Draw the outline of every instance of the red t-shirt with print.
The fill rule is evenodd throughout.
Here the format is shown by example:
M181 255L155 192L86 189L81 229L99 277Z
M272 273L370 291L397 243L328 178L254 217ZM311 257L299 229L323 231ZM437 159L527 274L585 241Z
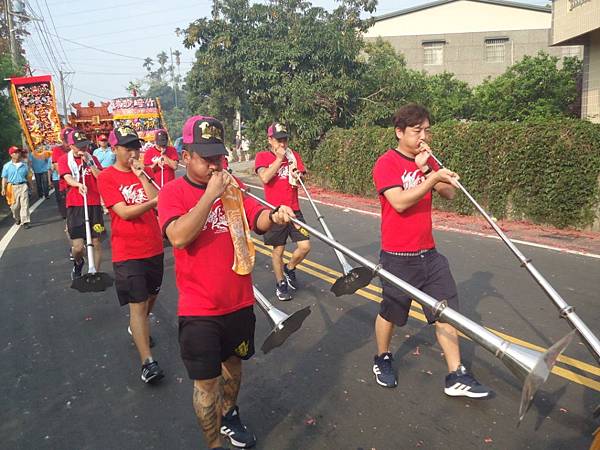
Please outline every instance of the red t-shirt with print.
M284 205L290 207L295 211L300 210L298 198L298 186L294 186L290 185L288 177L289 171L289 164L287 159L284 159L280 167L273 177L268 183L264 184L265 197L268 202L275 206ZM255 170L257 173L260 168L268 168L276 159L276 155L271 151L263 151L256 154L255 159ZM300 172L305 173L306 169L300 156L296 151L292 151L297 161L297 167Z
M161 177L164 177L164 184L175 179L175 170L174 170L166 165L163 166L164 174L161 175L161 169L159 165L156 165L151 171L151 175L156 183L161 187ZM144 166L151 166L155 161L161 157L161 152L154 146L148 149L144 154ZM171 146L167 146L164 152L165 156L174 161L178 161L178 156L176 148Z
M112 208L115 204L123 202L127 205L136 205L144 203L149 200L141 182L132 171L124 172L110 166L102 171L98 177L98 187L105 206L109 208L111 219L111 233L112 261L116 262L137 259L143 259L155 256L163 253L162 236L155 211L151 209L134 219L127 220L120 217Z
M182 249L173 248L175 263L176 282L179 293L178 316L212 316L228 314L254 304L254 299L251 275L238 275L232 269L234 258L234 249L222 203L219 198L213 205L203 228L195 240ZM158 209L160 226L163 233L171 222L188 213L198 202L205 192L206 186L194 183L185 176L166 184L159 194ZM253 199L246 197L243 202L249 226L253 229L261 211L265 209ZM244 185L238 180L239 185Z
M62 156L68 153L69 149L65 149L63 145L53 147L52 152L52 156L51 156L53 163L58 163ZM59 191L63 191L67 189L67 185L64 179L59 174Z
M401 213L397 212L385 197L384 192L391 188L399 187L405 190L413 188L425 181L425 176L416 164L414 159L408 157L391 148L377 160L373 169L373 179L378 193L382 211L381 234L382 242L381 246L382 250L392 252L414 252L434 248L435 244L432 233L432 219L431 215L432 195L430 191L414 205ZM439 166L431 157L427 163L433 170L438 170Z
M97 186L97 181L90 168L86 167L84 170L85 184L87 187L87 200L88 206L97 206L101 204L100 197ZM78 188L68 185L65 180L65 184L67 188L66 203L66 207L80 206L84 206L83 196L79 192ZM68 161L68 152L59 159L58 163L59 175L62 180L66 174L72 175L72 174ZM82 165L81 156L73 159L77 165L78 169L81 175L81 167ZM91 156L98 170L102 170L102 167L96 157ZM83 182L80 175L80 182Z

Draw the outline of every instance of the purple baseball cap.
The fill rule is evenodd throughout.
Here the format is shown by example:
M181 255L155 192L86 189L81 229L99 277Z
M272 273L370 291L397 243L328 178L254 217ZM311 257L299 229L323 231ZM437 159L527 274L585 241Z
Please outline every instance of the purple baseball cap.
M167 131L163 129L160 129L155 132L155 143L158 145L162 146L166 146L168 143L168 135Z
M224 144L224 129L222 123L218 120L212 117L206 116L193 116L186 120L183 129L183 143L186 149L194 151L203 157L207 157L221 155L227 155L227 151Z
M267 134L268 137L272 137L276 139L288 138L288 131L286 126L280 123L273 123L268 127Z
M83 132L77 129L73 129L70 133L66 134L67 138L67 145L74 145L80 149L84 149L90 146L91 142Z

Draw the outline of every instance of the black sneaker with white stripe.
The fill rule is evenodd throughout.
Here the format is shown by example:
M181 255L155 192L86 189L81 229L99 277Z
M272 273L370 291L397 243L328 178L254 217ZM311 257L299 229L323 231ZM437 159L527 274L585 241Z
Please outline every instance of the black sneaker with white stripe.
M397 386L397 381L392 366L393 358L391 353L387 352L380 355L374 356L374 362L372 370L375 375L376 381L379 385L389 388L393 388Z
M445 387L444 391L447 396L462 396L472 398L485 398L490 396L492 392L489 388L479 383L466 369L462 364L456 371L448 374L445 379Z
M152 362L147 362L142 366L141 377L142 381L146 383L154 383L158 381L164 377L164 374L162 370L158 365L157 361L150 361Z
M284 264L284 274L288 287L292 289L292 290L296 290L297 289L297 285L296 270L294 269L288 269L288 268L287 264Z
M239 410L237 406L233 406L226 415L222 417L220 433L224 436L228 437L232 445L239 448L248 448L253 447L256 443L256 438L254 434L247 430L246 426L242 424L239 414Z

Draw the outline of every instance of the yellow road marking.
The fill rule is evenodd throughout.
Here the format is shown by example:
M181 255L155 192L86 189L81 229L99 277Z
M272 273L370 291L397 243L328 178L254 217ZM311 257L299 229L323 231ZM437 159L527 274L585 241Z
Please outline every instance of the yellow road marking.
M342 275L342 273L312 261L305 259L297 268L326 282L332 284ZM600 382L586 377L564 368L556 366L552 369L552 373L579 384L590 388L600 392ZM594 375L600 376L600 368L588 364L576 359L564 356L560 356L558 361ZM490 328L486 328L491 332L508 341L536 351L544 352L547 349ZM371 284L366 287L357 291L356 294L375 302L379 303L382 301L381 297L371 292L381 293L383 291L377 286ZM423 322L427 322L425 315L418 311L423 309L420 304L413 302L413 308L418 310L411 309L409 315L414 318ZM267 256L271 256L271 248L253 237L253 240L257 251ZM284 254L287 258L291 257L291 253L286 251ZM462 337L469 338L460 333ZM332 276L324 275L323 272ZM322 272L320 272L314 269L318 269Z

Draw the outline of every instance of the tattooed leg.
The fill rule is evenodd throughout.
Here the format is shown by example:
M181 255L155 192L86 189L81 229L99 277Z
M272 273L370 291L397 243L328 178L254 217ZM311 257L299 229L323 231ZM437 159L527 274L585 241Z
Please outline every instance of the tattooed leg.
M220 433L222 410L222 394L219 377L207 380L194 380L194 384L193 403L199 425L200 425L209 448L214 448L222 446Z
M240 389L242 373L242 363L241 359L235 356L232 356L222 363L222 374L223 396L223 414L225 414L236 405L238 394Z

